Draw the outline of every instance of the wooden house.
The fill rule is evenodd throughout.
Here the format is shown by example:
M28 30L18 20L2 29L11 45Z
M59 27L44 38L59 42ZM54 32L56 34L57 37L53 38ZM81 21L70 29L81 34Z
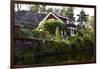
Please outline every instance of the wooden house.
M76 28L75 21L72 20L67 17L62 16L55 13L50 12L50 13L47 14L40 23L39 22L38 28L42 28L41 27L43 24L45 20L53 19L57 19L58 20L66 26L69 31L69 34L64 31L60 32L64 35L62 36L74 36L76 32Z

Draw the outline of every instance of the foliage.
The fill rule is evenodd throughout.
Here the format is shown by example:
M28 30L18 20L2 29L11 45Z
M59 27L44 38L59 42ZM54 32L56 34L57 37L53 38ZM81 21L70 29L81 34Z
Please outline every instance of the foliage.
M84 43L85 45L89 47L93 47L93 44L95 39L93 38L95 38L94 35L94 30L89 28L90 29L87 29L83 32L86 34L83 35Z
M45 14L46 9L46 5L41 5L40 12L44 12Z
M40 12L40 7L41 9L40 5L33 5L30 7L30 11L35 13Z
M56 8L54 10L55 13L59 13L60 11L60 9Z
M57 27L61 28L62 23L60 21L52 19L48 19L50 20L46 20L44 24L44 29L50 33L51 34L55 34L55 31Z
M71 48L70 47L68 43L64 41L60 40L58 41L54 41L52 44L52 49L54 49L54 51L63 52L69 51L67 50Z
M22 5L17 3L16 5L18 13L20 10Z
M75 49L80 48L88 47L86 48L91 47L93 47L94 37L94 30L88 28L86 29L80 29L80 32L79 30L75 36L72 36L67 39L70 41L71 46L77 48Z
M33 29L32 32L32 36L35 38L39 38L40 36L40 32L37 30Z
M55 36L55 40L57 41L61 40L62 36L61 38L59 27L56 27Z
M80 17L76 20L81 23L83 22L87 22L88 16L88 14L87 16L84 10L81 10L79 15L78 16Z
M21 28L19 32L16 33L16 37L21 38L31 38L32 36L31 37L32 34L30 30L23 28Z
M68 30L66 26L58 20L52 19L47 20L45 21L42 29L45 31L48 31L50 33L48 34L54 35L57 27L59 27L59 31L64 30L68 31L66 30Z
M71 6L70 9L69 7L65 13L65 17L66 16L75 21L74 12L74 10Z
M94 16L90 16L92 17L89 17L87 22L88 22L91 27L94 28Z
M93 54L93 49L92 52L90 48L93 48L94 38L95 38L94 35L94 30L90 28L84 28L79 26L78 29L77 34L74 36L69 36L67 40L63 40L65 39L61 37L61 31L66 31L67 33L67 28L64 24L57 20L53 19L49 19L49 20L44 21L43 27L39 28L41 29L35 30L37 29L32 29L32 31L31 31L27 29L24 29L28 27L27 26L23 26L25 27L21 29L20 32L17 33L17 37L22 38L33 38L32 43L32 45L25 48L25 45L22 50L19 51L15 50L15 57L17 58L14 58L16 62L14 63L19 64L33 64L50 63L63 62L68 63L72 61L74 62L74 61L78 62L76 61L85 61L85 62L90 59L92 58ZM56 9L55 12L59 12L63 15L68 16L69 18L74 20L74 17L73 8L67 8L69 9L63 8L62 9L60 12L59 9ZM31 6L30 10L33 12L37 13L40 12L44 12L46 10L46 6L34 5L35 6ZM87 16L83 16L86 15L83 9L80 13L80 15L78 19L78 22L86 22L87 20ZM54 11L51 7L50 9L49 7L48 12L52 12ZM88 22L93 23L93 21L91 20ZM20 58L20 62L19 60ZM62 58L64 59L61 59Z
M72 48L74 49L78 49L82 47L83 45L84 47L83 39L80 37L76 35L77 36L73 36L69 38L68 39Z
M42 40L53 40L54 39L52 35L49 34L49 32L41 30L37 30L33 29L32 32L33 39L34 38Z
M72 41L70 44L69 40L63 41L62 40L58 41L47 41L44 43L43 44L42 40L37 40L33 42L33 46L28 46L25 48L24 46L23 49L19 51L14 51L16 52L15 57L16 55L15 62L16 60L15 64L35 64L48 63L55 62L53 63L58 62L58 64L61 60L61 62L63 61L67 63L69 62L67 61L71 61L70 60L74 62L75 61L85 61L85 62L92 58L93 56L93 51L92 53L91 49L88 48L88 46L83 47L81 46L77 47L79 46L76 46L76 44L78 45L82 44L79 42L83 41L79 38L72 37L74 38L74 40L73 42L71 38L71 42ZM63 59L60 58L62 57ZM75 41L76 40L78 41Z
M64 7L62 7L61 11L60 9L60 14L63 16L65 16L66 12L66 8Z
M48 8L47 10L48 14L49 12L53 12L53 8Z
M63 7L60 12L60 13L62 16L66 16L75 21L74 13L74 9L71 7L67 8Z

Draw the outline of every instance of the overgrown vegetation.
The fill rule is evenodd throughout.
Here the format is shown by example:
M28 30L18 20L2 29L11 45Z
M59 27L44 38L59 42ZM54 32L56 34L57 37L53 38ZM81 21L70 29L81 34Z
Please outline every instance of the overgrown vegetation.
M19 32L17 33L16 34L16 44L15 55L14 61L15 59L15 64L39 64L56 63L71 63L84 62L88 62L95 58L94 53L94 47L95 49L94 42L95 42L94 40L95 36L93 27L92 28L88 27L85 27L84 23L90 22L90 24L92 27L94 22L95 21L90 20L86 20L88 19L88 15L85 14L84 10L81 10L80 14L78 16L80 17L77 20L79 23L77 27L77 31L75 35L76 36L68 36L68 38L65 38L63 37L61 32L64 31L66 33L68 33L69 32L66 26L58 20L54 19L49 19L44 21L43 23L39 28L35 29L29 30L25 28L21 28ZM55 10L52 8L47 9L47 12L45 6L34 5L30 7L30 11L36 13L42 13L57 12L62 14L60 15L62 15L66 16L75 21L73 8L68 8L67 10L64 8L61 9L61 11L58 9ZM20 45L21 46L17 46L17 42L18 40ZM21 38L19 41L19 39L17 40L17 38ZM28 41L26 40L29 39ZM92 18L93 20L93 17ZM26 39L23 39L24 38Z
M16 53L15 56L16 56L15 61L16 61L15 64L40 64L45 63L43 64L48 63L59 63L59 61L66 63L69 63L69 61L73 63L74 62L82 61L83 62L87 62L93 58L93 44L91 44L91 46L86 43L80 39L78 38L73 37L74 39L74 41L70 39L70 42L69 40L63 41L62 40L58 41L47 41L43 42L42 40L37 40L29 41L33 43L32 47L31 45L27 45L27 46L22 48L21 50L18 50L14 53ZM21 42L25 43L24 41ZM88 43L90 44L89 41ZM31 62L30 60L31 58Z
M26 45L26 48L25 45L23 45L24 47L20 50L15 51L16 55L15 53L15 64L37 64L58 63L60 62L65 63L72 63L83 62L87 62L91 61L94 57L94 49L93 51L94 46L93 42L94 42L93 36L94 36L93 30L89 29L84 29L80 30L79 29L80 33L78 33L74 36L70 36L67 40L63 40L63 39L60 34L59 29L59 28L58 26L55 30L54 38L53 39L52 35L50 35L49 31L44 32L43 30L34 30L33 28L32 33L33 38L37 38L32 40L30 40L28 41L33 43L30 45ZM26 43L23 39L23 44ZM36 39L38 38L39 38L41 39ZM81 33L84 32L83 34ZM31 62L30 60L31 58Z

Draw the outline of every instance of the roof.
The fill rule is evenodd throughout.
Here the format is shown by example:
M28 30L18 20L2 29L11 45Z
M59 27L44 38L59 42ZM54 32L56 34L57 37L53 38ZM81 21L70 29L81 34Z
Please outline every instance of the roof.
M44 17L46 18L43 18L43 19L39 24L37 28L39 28L45 23L43 22L49 18L50 15L51 17L51 15L62 23L65 23L63 21L54 14L51 12L49 13Z
M37 28L37 29L42 27L43 24L45 20L47 20L50 15L51 15L62 23L66 25L66 26L73 27L75 28L76 26L74 23L76 22L72 20L67 17L61 16L51 12L49 13L48 13L46 17L40 22L38 27ZM72 23L67 24L66 21L67 20L68 20Z
M65 26L72 27L76 28L76 25L74 24L68 24Z

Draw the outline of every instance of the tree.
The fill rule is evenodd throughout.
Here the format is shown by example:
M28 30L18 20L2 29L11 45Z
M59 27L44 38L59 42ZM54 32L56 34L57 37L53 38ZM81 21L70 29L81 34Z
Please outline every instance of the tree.
M76 16L79 16L77 20L77 22L79 22L77 29L78 29L78 34L82 36L83 36L84 32L83 32L87 27L85 27L89 24L86 23L88 19L88 16L83 9L79 12L81 13ZM83 30L83 31L82 31L82 30Z
M65 17L66 16L75 21L74 13L74 9L71 7L69 7L65 13Z
M84 23L82 22L87 22L88 18L88 14L87 16L84 10L82 10L81 9L80 14L76 15L79 16L77 20L77 22Z
M40 10L40 12L45 13L46 13L46 5L41 5Z
M83 9L79 12L81 13L77 15L78 17L77 22L79 22L77 29L78 29L78 34L82 36L83 36L84 32L84 31L86 28L87 25L89 25L85 23L88 21L88 16Z
M94 28L94 16L92 16L88 18L88 22L91 27Z
M94 42L94 29L93 28L88 28L88 27L87 28L84 28L84 24L83 24L85 21L86 25L89 24L90 21L90 26L92 22L94 21L93 19L91 20L91 18L90 19L88 19L88 15L87 16L84 10L81 10L80 14L78 15L79 17L77 21L79 22L79 26L78 26L78 35L80 37L83 39L84 46L89 47L92 46L93 47L93 42ZM93 20L93 21L92 20Z
M64 7L63 6L60 12L61 15L65 16L66 8Z
M22 5L20 4L16 4L17 6L17 11L19 11L20 10Z
M36 13L40 12L40 7L41 9L40 5L33 5L30 7L30 11Z
M55 13L59 13L60 10L57 8L55 8L54 11Z
M52 12L53 12L53 8L48 8L47 11L47 13Z
M16 3L16 7L18 14L16 14L20 16L20 12L22 4Z

